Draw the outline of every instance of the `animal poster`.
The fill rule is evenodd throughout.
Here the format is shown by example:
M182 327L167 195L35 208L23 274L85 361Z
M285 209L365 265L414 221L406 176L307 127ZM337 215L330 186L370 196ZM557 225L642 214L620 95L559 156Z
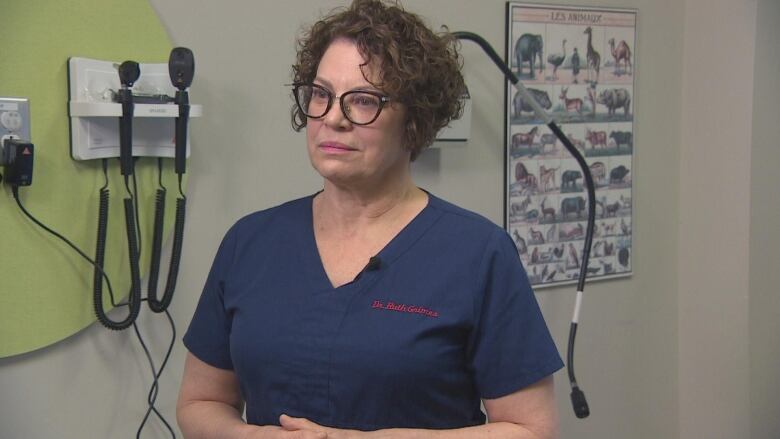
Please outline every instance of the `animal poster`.
M592 247L588 267L588 279L604 279L629 275L632 271L632 199L635 104L636 10L543 5L509 2L507 6L507 63L523 83L586 159L596 186L596 220ZM588 204L583 175L577 163L548 127L539 119L510 83L507 88L506 105L506 229L514 240L531 282L536 288L575 282L579 277L587 218Z

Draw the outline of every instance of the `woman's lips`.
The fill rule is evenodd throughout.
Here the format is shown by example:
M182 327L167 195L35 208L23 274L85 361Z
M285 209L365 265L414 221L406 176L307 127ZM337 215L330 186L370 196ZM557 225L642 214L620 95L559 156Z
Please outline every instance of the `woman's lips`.
M334 154L342 154L350 152L355 151L355 149L343 144L336 142L324 142L319 144L319 149L327 153Z

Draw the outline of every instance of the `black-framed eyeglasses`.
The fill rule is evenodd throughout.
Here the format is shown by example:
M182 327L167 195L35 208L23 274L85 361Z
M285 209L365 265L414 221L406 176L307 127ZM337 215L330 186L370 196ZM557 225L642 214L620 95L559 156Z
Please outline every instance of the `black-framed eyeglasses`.
M379 116L386 102L392 99L376 91L364 90L355 90L346 92L339 96L335 96L331 91L324 87L316 84L293 84L293 91L297 105L301 112L309 118L318 119L324 117L330 110L335 99L339 99L340 108L347 119L355 125L368 125L375 121Z

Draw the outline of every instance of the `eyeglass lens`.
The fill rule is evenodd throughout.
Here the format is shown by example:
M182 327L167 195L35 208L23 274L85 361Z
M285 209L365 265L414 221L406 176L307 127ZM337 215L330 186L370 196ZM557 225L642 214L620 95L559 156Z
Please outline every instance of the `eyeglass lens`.
M347 119L356 124L367 124L373 122L378 116L382 108L383 102L380 96L365 92L357 91L351 91L343 94L340 99L340 105ZM314 85L298 85L296 89L296 101L301 110L309 118L320 118L325 116L333 104L334 96L330 91L322 87Z

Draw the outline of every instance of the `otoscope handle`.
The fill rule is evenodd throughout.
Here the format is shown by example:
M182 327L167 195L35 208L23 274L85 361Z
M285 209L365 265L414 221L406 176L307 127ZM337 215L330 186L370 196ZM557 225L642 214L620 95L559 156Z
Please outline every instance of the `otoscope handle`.
M122 106L122 115L119 120L120 163L121 173L124 176L132 175L134 166L132 154L132 122L134 115L134 108L132 92L129 88L122 87L118 92L118 99Z
M187 90L177 90L175 98L175 102L179 107L179 115L176 119L175 124L175 172L180 175L186 173L186 158L188 122L190 112L190 108L188 94Z

